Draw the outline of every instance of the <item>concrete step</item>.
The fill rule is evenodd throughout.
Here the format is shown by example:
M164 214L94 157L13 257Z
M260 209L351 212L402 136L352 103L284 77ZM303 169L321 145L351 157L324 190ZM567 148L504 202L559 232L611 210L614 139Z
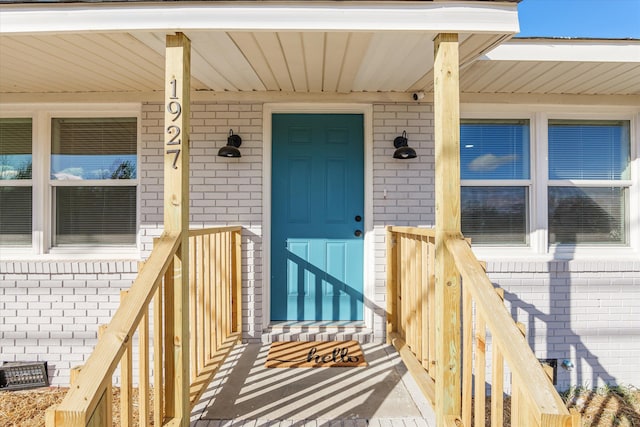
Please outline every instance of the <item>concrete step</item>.
M278 341L326 341L349 340L355 340L363 344L376 342L372 329L365 326L363 322L306 322L279 322L271 324L269 328L262 334L262 343L268 343Z
M282 420L259 419L255 420L232 419L230 420L199 420L191 423L191 427L429 427L434 425L424 418L374 418L372 419L345 419L341 420L331 419Z

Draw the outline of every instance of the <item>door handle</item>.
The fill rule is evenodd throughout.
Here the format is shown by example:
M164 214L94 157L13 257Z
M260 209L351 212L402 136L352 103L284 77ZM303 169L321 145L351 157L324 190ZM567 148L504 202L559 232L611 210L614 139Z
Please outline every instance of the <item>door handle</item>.
M356 215L354 219L355 219L356 222L360 222L362 221L362 217L360 215Z
M360 237L362 235L362 231L358 229L359 230L355 230L354 234L356 237Z

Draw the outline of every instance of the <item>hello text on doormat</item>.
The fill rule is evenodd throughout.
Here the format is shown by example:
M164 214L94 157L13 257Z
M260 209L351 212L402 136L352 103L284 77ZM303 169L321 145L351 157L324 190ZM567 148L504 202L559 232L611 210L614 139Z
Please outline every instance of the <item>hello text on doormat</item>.
M266 362L264 367L273 368L312 367L362 367L367 366L360 344L356 341L353 340L349 341L291 341L273 342L270 347Z

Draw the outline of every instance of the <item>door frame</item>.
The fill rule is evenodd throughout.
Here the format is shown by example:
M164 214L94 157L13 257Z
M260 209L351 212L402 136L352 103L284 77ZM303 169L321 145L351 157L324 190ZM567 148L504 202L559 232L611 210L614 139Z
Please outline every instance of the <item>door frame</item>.
M304 103L264 103L263 108L263 166L263 178L262 246L262 329L268 328L271 322L271 313L270 309L271 291L270 269L271 265L271 206L272 178L272 114L359 114L363 114L364 134L364 241L363 289L364 296L363 307L363 320L366 327L373 328L374 322L374 312L369 302L374 301L375 282L375 272L373 216L373 108L372 104Z

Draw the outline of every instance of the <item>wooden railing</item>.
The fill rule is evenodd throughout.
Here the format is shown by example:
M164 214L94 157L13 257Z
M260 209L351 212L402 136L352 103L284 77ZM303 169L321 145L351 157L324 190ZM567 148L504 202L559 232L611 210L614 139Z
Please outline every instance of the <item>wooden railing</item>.
M505 407L504 394L510 390L510 426L575 427L580 426L580 417L575 411L569 412L541 365L531 350L521 329L511 317L503 303L500 290L494 288L480 262L475 258L468 241L461 237L445 239L446 248L452 254L457 269L462 278L462 315L461 382L462 410L457 416L447 418L447 426L505 426ZM435 230L406 227L387 227L388 338L398 350L423 392L437 406L441 397L436 396L435 369L439 369L435 355L435 310L434 295L437 291L434 272ZM486 383L490 383L490 417L486 413ZM487 333L491 336L491 360L487 363L488 344ZM510 371L510 383L505 384L505 368ZM490 379L486 375L488 365L491 371Z
M122 294L121 303L109 325L102 329L98 343L85 365L72 373L72 386L60 405L50 408L46 415L46 427L75 426L113 426L111 383L120 363L120 426L132 426L134 401L132 392L133 384L137 381L139 389L137 404L139 426L175 424L177 413L188 414L201 396L213 376L240 337L242 328L241 297L241 227L220 227L189 231L189 303L190 327L189 336L177 336L175 323L183 308L175 305L174 296L179 271L174 271L174 260L180 252L180 236L164 234L154 242L154 250L142 266L131 288ZM188 341L190 348L190 390L174 390L175 365L174 344ZM138 348L138 377L133 378L133 344L136 331ZM176 408L180 400L175 397L189 392L190 408ZM153 330L150 336L150 318ZM153 392L151 392L151 377L153 381Z

